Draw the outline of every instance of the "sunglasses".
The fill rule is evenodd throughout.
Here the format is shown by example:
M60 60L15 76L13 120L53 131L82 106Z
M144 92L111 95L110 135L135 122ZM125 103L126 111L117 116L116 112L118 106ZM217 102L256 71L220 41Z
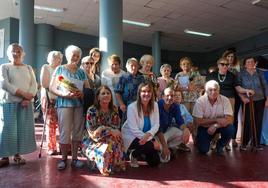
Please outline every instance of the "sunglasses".
M229 67L229 63L218 63L222 66L224 66Z

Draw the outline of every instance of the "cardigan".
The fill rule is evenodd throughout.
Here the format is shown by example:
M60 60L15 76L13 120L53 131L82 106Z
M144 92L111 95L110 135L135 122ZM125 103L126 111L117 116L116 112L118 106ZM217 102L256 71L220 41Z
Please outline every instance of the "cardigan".
M141 139L145 134L142 130L143 130L144 124L144 117L143 112L141 112L141 116L139 118L137 107L137 101L135 101L128 106L127 111L127 119L123 125L122 128L122 135L124 143L125 148L126 152L127 150L135 138ZM151 140L159 130L159 114L158 105L155 101L154 104L154 110L149 116L151 124L151 129L148 131L152 136L148 139Z

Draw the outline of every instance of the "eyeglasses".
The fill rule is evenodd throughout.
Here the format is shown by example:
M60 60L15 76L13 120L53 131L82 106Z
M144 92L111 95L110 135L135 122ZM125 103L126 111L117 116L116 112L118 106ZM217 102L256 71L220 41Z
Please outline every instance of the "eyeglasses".
M86 62L83 64L88 65L90 65L88 64L92 65L95 63L93 62Z
M227 63L218 63L222 66L230 67L228 66L231 64Z

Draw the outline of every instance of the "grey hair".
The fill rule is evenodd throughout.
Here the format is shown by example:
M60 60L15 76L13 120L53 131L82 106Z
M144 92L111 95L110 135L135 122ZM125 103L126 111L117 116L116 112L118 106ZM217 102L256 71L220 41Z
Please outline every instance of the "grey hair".
M13 43L9 45L6 52L7 55L9 60L11 61L12 57L12 50L14 47L18 47L21 51L22 52L22 56L20 57L24 58L25 54L25 53L22 46L17 43Z
M126 63L126 65L127 71L130 67L130 63L133 61L136 62L139 66L138 60L136 58L132 57L133 58L129 58Z
M161 64L160 71L160 72L165 68L169 68L172 72L172 68L170 64L163 64L162 66Z
M220 87L218 82L214 80L209 80L211 81L206 82L205 87L205 91L208 92L209 88L216 87L219 91Z
M82 54L82 50L78 47L74 45L70 45L66 48L65 53L65 54L67 61L70 60L71 56L73 53L74 52L78 52L81 59Z
M144 62L148 61L152 61L152 64L154 64L154 59L152 55L146 54L142 56L140 60L140 65L143 66Z
M62 62L63 54L59 51L50 51L48 54L47 59L47 61L50 65L52 63L54 59L58 57L59 58L60 58Z

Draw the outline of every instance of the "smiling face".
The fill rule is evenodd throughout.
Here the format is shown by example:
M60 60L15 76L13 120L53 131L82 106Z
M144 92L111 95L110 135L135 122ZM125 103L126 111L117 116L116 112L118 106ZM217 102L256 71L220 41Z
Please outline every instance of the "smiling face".
M251 70L256 69L256 65L257 65L255 60L253 59L255 58L248 58L247 60L246 58L245 64L246 65L244 65L247 70Z
M16 62L14 63L18 64L22 62L23 55L23 51L21 47L16 45L13 45L11 48L11 50L9 54L8 53L8 57L11 62Z
M182 95L181 91L175 91L174 96L174 102L178 104L180 104L182 101Z
M226 74L228 70L229 66L229 64L227 60L225 59L221 59L218 63L219 73L222 74Z
M145 85L145 86L141 88L140 93L141 104L148 104L150 101L152 97L152 92L149 86L150 85Z
M93 58L89 57L85 59L83 58L82 66L84 70L88 73L91 71L94 64L94 62Z
M136 75L138 70L139 64L138 66L138 62L137 62L133 60L134 61L130 61L127 67L127 71L133 75Z
M109 60L109 61L111 68L111 69L114 74L118 74L120 71L120 65L118 61L114 60Z
M109 105L110 101L111 103L112 96L111 92L107 89L106 88L102 88L99 93L98 98L98 100L101 106L105 104L105 105Z
M189 60L185 59L180 62L180 66L183 71L188 72L191 70L191 62Z
M167 67L165 67L160 70L162 71L160 71L162 76L168 78L170 77L171 73L171 69Z
M91 56L93 57L91 58L93 58L95 63L99 62L100 58L100 53L96 51L94 51Z
M167 88L164 90L164 94L163 98L166 105L172 105L174 101L174 92L171 88Z
M218 96L219 96L220 89L218 83L216 81L212 80L211 80L207 82L205 86L206 92L207 95L210 101L216 101Z

